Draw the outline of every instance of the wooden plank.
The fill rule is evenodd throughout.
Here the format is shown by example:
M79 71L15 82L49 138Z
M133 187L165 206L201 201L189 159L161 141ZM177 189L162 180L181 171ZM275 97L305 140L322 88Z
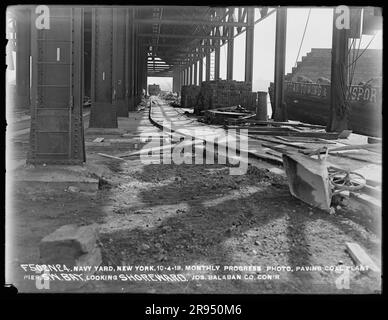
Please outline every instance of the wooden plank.
M374 187L367 185L361 190L361 191L366 194L375 198L380 199L381 199L382 193L381 189L379 188Z
M380 269L368 255L361 246L356 243L351 243L347 242L346 245L346 250L349 254L357 266L363 266L368 268L368 269L378 273L380 273Z
M248 134L253 135L266 135L283 136L287 136L306 137L321 138L323 139L334 140L338 139L339 133L316 132L297 132L291 131L287 132L283 131L273 131L271 132L259 130L248 130Z
M355 150L366 150L377 153L381 153L382 151L382 145L380 144L363 144L359 145L350 145L339 147L334 148L329 150L329 152L336 151Z
M124 159L110 155L101 153L98 153L99 156L100 154L100 156L112 159L123 161L125 161Z
M97 137L97 138L92 141L92 142L96 143L100 143L104 141L104 138L102 137Z
M365 194L358 194L350 192L349 197L354 199L370 208L371 209L375 212L381 212L381 199L378 199L372 196Z
M306 138L302 137L294 137L290 138L284 137L275 137L283 141L284 141L292 143L306 143L325 144L332 144L336 145L337 143L318 138L310 138L308 141Z
M236 121L240 122L245 122L259 125L263 125L282 126L288 126L301 127L312 128L321 129L325 129L325 126L319 125L308 124L299 122L287 122L271 121L267 121L251 119L237 119Z

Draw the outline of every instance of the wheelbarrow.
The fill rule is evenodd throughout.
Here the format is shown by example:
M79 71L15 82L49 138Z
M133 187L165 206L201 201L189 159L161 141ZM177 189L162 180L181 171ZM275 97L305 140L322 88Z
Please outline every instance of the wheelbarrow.
M326 158L322 159L319 157L323 149L321 148L306 155L299 153L283 153L283 164L288 178L289 188L292 195L297 198L310 205L321 209L329 213L330 211L332 196L343 191L357 191L361 189L365 186L366 182L365 178L361 175L357 173L344 170L327 165ZM311 158L310 155L318 155L318 159ZM327 149L324 150L327 156Z

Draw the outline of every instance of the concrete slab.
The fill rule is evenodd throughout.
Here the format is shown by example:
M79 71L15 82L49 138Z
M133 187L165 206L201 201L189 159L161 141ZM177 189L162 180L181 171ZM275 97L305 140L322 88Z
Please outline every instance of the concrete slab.
M124 129L114 128L88 128L84 130L86 135L90 134L107 135L121 135L126 133L128 131Z

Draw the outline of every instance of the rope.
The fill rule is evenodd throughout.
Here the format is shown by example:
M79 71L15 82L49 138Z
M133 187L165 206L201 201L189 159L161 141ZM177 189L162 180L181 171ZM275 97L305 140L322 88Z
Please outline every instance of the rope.
M308 14L304 30L303 34L299 48L295 63L295 66L297 66L297 62L300 54L301 49L304 39L308 24L311 12L311 8L310 7Z

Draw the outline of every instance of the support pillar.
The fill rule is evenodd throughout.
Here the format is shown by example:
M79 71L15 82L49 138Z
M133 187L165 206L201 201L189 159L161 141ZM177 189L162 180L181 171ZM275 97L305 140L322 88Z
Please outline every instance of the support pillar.
M347 58L349 33L349 29L338 29L336 26L336 20L341 13L336 13L334 9L333 18L332 52L331 69L331 91L330 96L331 102L329 120L326 130L329 132L340 132L348 129L349 105L346 98L348 85Z
M116 107L113 103L113 88L114 84L113 77L113 28L114 22L113 13L113 9L109 8L92 8L92 69L91 92L91 99L92 101L89 126L91 128L118 128Z
M51 16L60 16L62 19L52 19L50 23L50 29L40 30L35 27L35 22L39 14L31 12L31 44L32 66L31 111L31 122L29 151L27 157L27 164L82 164L85 160L82 109L83 65L83 8L51 6L50 11Z
M220 40L218 39L214 41L216 42L215 54L215 65L214 76L214 80L218 80L220 77ZM216 29L216 36L220 36L220 32L218 26Z
M16 96L14 108L28 109L30 106L30 54L31 32L30 22L31 20L31 13L29 8L17 7L15 8L16 18Z
M254 8L250 7L246 8L247 12L247 22L248 26L246 28L246 41L245 62L245 82L250 83L252 84L253 78L253 69L254 47Z
M228 29L228 35L227 54L227 80L233 80L233 67L234 47L234 28L235 27L231 26ZM229 11L229 19L228 21L232 22L233 20L233 11Z
M189 85L192 85L193 83L193 64L191 63L189 70Z
M199 62L199 76L198 85L202 85L201 84L203 81L203 56L201 56Z
M286 106L284 100L284 85L286 44L286 37L287 15L287 11L286 7L278 7L276 14L276 28L275 51L275 63L274 86L274 112L273 112L275 121L287 121L287 113Z
M198 63L196 60L194 63L194 78L193 83L194 85L198 85Z
M136 109L136 27L134 23L135 15L135 9L131 8L133 9L130 9L130 16L131 36L130 41L131 57L130 61L131 65L130 82L131 83L130 90L130 110L128 111L135 111Z
M208 51L206 55L205 62L206 63L205 70L205 79L206 81L210 81L210 67L211 55L210 50L207 49Z
M125 55L126 53L125 49L126 39L126 25L125 21L126 15L126 10L114 8L113 11L113 24L114 22L113 31L113 49L114 57L112 62L113 64L113 103L117 111L117 116L124 117L128 117L128 108L126 103L125 80L126 59Z

